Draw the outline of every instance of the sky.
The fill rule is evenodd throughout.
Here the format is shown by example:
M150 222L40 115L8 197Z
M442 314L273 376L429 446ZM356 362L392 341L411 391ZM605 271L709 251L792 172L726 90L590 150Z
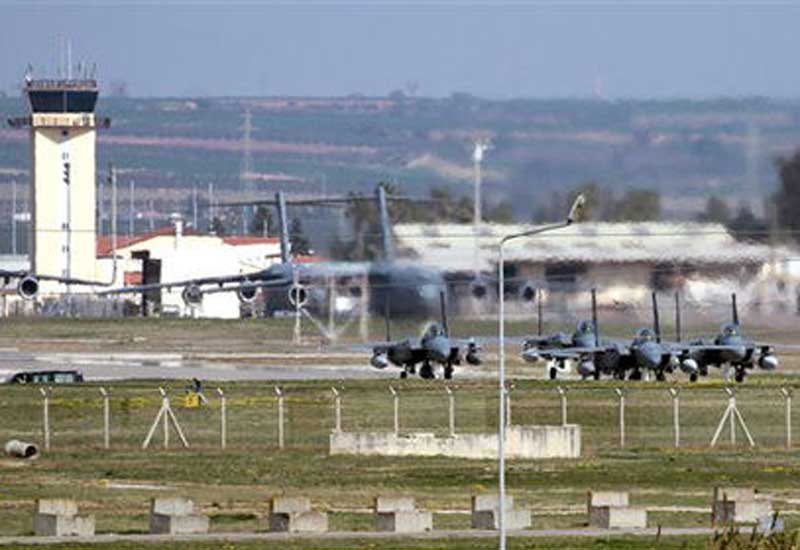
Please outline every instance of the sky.
M56 74L60 36L71 39L73 63L83 58L97 63L101 82L125 81L131 96L147 96L380 95L417 83L419 96L447 96L457 91L495 99L526 97L589 97L596 91L609 98L698 98L751 95L795 98L800 90L800 72L796 67L800 2L670 1L630 2L519 1L339 2L334 1L234 2L69 2L0 0L0 91L15 94L29 62L40 77Z

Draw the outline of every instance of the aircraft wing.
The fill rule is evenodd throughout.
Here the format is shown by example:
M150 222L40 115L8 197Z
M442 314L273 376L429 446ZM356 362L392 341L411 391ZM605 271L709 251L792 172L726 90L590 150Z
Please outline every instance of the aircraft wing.
M119 288L104 290L97 293L99 295L111 295L137 293L156 290L195 286L200 287L212 285L217 285L216 289L203 290L204 293L223 292L234 291L244 287L248 288L278 286L290 284L291 280L282 278L269 280L252 280L256 274L242 274L226 276L198 278L167 282L136 285L130 285ZM236 286L224 286L230 283L241 283Z
M526 351L534 352L538 355L546 359L576 359L586 355L598 353L604 353L609 351L609 348L604 346L596 346L594 347L576 347L554 348L542 348L540 349L532 348Z
M30 272L22 270L0 270L0 279L4 280L6 283L12 279L22 279L26 277L33 277L39 280L48 281L53 281L71 285L84 285L89 286L106 284L99 281L95 281L52 275L40 275Z

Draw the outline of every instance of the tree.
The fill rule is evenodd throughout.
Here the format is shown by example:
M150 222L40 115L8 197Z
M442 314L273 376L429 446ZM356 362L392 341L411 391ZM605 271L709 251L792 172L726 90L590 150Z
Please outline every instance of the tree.
M764 242L768 239L768 227L765 221L756 217L747 203L742 203L739 207L737 214L728 224L728 228L737 240L748 240Z
M291 220L289 235L293 255L307 255L311 253L311 249L310 242L304 234L301 218L295 217Z
M262 205L257 207L256 211L251 221L250 228L250 233L256 235L262 235L264 236L272 234L274 230L274 223L271 212L267 207Z
M697 216L697 220L701 222L728 224L731 218L730 208L725 200L714 196L708 198L704 211Z
M661 213L660 194L656 190L634 189L629 189L620 200L616 202L614 216L615 221L634 221L632 222L661 220Z
M791 230L796 239L800 240L800 217L798 213L800 209L800 149L790 158L778 158L775 162L780 178L780 187L775 196L777 222L780 228Z
M211 223L210 232L215 235L222 237L226 235L226 229L223 220L219 217L215 216Z

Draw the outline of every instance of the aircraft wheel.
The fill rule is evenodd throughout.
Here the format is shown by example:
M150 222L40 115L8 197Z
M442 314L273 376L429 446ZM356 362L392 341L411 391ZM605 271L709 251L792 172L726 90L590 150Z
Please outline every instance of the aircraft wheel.
M698 374L696 373L691 373L689 377L689 381L692 382L696 382L698 378Z
M707 365L700 365L699 368L699 374L704 377L708 375L708 369Z
M737 383L741 383L744 381L745 375L745 371L742 369L737 369L735 375L735 380Z
M599 370L595 370L593 374L593 377L595 381L596 381L600 380L600 376L601 374Z
M444 378L447 379L452 379L453 375L454 368L450 365L446 365L444 369Z
M429 364L425 364L420 367L419 372L420 377L424 379L431 379L435 377L432 366Z
M558 372L556 368L557 367L550 367L548 372L550 381L551 380L556 380Z
M662 382L666 380L666 377L663 371L658 371L656 374L656 380L660 382Z
M405 370L403 370L400 374L400 378L402 379L406 379L408 376L408 372Z
M637 381L642 379L642 375L641 371L637 370L633 370L630 375L628 379L631 380L637 380Z

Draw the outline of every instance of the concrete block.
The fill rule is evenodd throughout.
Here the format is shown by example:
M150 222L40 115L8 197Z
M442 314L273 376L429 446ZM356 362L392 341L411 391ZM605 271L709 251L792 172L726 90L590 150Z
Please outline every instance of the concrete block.
M590 511L589 522L590 526L608 529L641 528L643 529L647 527L647 512L645 508L638 507L618 506L593 506Z
M283 496L272 498L270 502L270 514L287 514L311 511L311 503L310 499L306 497L294 496L290 497Z
M410 512L415 511L415 501L413 497L402 497L380 496L375 498L374 505L374 509L376 513L403 512Z
M478 511L490 511L499 509L500 499L499 495L495 494L482 494L480 495L473 495L471 502L471 509L473 512ZM513 497L510 495L505 495L505 509L509 510L513 508Z
M153 498L151 501L150 514L173 515L189 515L194 513L194 504L192 500L184 497L168 497L164 498Z
M64 515L36 513L34 516L34 531L36 536L71 536L90 537L95 535L95 521L94 516Z
M78 514L78 508L77 504L74 500L66 499L38 499L36 502L36 513L45 514L69 516L73 516Z
M772 505L770 501L766 499L762 500L741 501L718 501L713 504L712 513L713 523L718 524L747 523L758 523L763 517L772 515Z
M275 532L316 533L324 533L328 531L328 517L326 513L313 511L303 511L305 512L282 513L271 513L268 518L269 530Z
M180 515L171 515L155 513L151 513L150 518L150 534L168 534L172 535L195 534L206 534L209 530L209 520L208 516L190 514Z
M471 521L472 528L483 530L495 530L499 529L499 511L495 509L493 510L475 510L472 512ZM510 531L528 529L531 525L531 513L527 510L511 509L507 508L505 511L505 521L506 529Z
M603 507L608 506L623 507L629 505L629 496L628 492L616 491L589 491L587 498L587 509L591 514L591 507Z
M431 512L419 511L394 511L392 512L379 512L375 514L375 528L379 531L386 531L400 533L417 533L429 531L433 530L433 515Z

